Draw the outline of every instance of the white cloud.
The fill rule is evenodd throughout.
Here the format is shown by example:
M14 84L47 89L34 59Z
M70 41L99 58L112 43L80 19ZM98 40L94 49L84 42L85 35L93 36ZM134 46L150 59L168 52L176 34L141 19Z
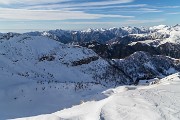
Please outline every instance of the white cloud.
M133 16L114 15L97 14L93 14L85 13L81 11L72 11L54 10L32 10L18 9L14 9L0 8L0 18L3 19L21 20L59 20L76 19L96 19L106 17L124 18L132 18Z
M163 8L168 9L166 8L173 9L180 8L180 6L154 6L154 8Z
M116 4L129 3L135 1L133 0L105 0L102 2L90 2L78 3L77 7L78 6L98 6L111 5Z
M127 8L138 8L145 7L148 5L146 4L139 4L123 5L119 5L115 6L117 5L113 5L97 6L91 6L87 4L85 5L87 6L82 6L79 4L74 4L72 5L68 4L70 5L66 4L53 4L51 5L39 5L27 7L25 8L30 9L59 9L74 10L80 10L78 9L83 10L88 10L92 9L94 10L105 9L114 8L112 9Z
M149 8L141 8L137 9L140 10L137 12L146 12L144 13L153 12L162 12L162 10L155 9Z
M52 3L50 4L54 3L65 2L72 1L76 2L76 0L0 0L0 4L22 4L27 5L32 4L30 5L35 4L33 5L38 4ZM101 5L99 6L108 5L116 4L127 3L135 1L133 0L103 0L105 1L97 2L89 2L85 1L81 3L78 3L79 6L88 6L97 5L95 6Z
M124 3L130 3L136 0L105 0L101 1L93 2L84 1L80 3L75 0L0 0L0 5L4 4L11 5L15 4L16 9L10 8L0 8L0 18L3 20L55 20L59 20L80 19L89 19L110 18L122 18L133 19L137 13L164 12L153 6L150 6L146 4L122 4ZM95 24L107 24L111 25L118 24L124 25L135 24L154 23L166 21L163 19L154 19L152 20L129 20L122 22L64 22L64 24ZM111 14L96 14L84 12L85 9L92 10L90 9L99 10L109 9L112 8ZM117 15L117 13L127 13L128 11L128 15ZM169 6L169 8L177 8L180 6ZM68 1L75 2L72 4L68 3ZM168 13L171 14L180 14L178 13ZM113 14L113 9L116 14ZM51 4L46 4L49 3ZM129 15L132 14L134 15Z
M131 7L138 7L142 6L141 7L146 5L147 4L131 5L126 5L120 6L119 4L128 3L135 1L133 0L103 0L105 1L97 2L87 2L85 1L80 3L76 2L78 3L68 4L69 3L56 4L45 4L47 5L43 4L44 5L39 4L32 6L26 6L23 8L32 9L61 9L65 8L70 10L83 9L102 9L116 7L114 8L118 7L122 7L120 8L126 7L130 8ZM113 6L111 5L116 5L118 4L118 6ZM71 1L76 1L74 0L68 0Z
M170 13L166 13L168 14L173 15L180 15L180 12L174 12Z
M88 2L86 1L79 3L74 0L0 0L0 5L5 4L11 6L15 5L16 9L8 8L0 8L0 17L1 19L12 20L58 20L77 19L95 19L107 17L112 18L112 17L119 18L132 18L133 16L118 15L108 14L110 15L100 14L95 14L87 13L82 10L80 11L81 10L72 9L75 7L79 8L80 7L106 6L112 5L116 4L127 3L134 1L135 0L107 0L95 2ZM69 2L67 1L76 2L73 4L67 3ZM56 8L57 6L58 8L58 9ZM51 4L46 4L49 3Z
M9 4L7 5L14 4L28 4L26 5L33 4L38 4L51 3L62 2L66 2L71 0L0 0L0 4Z

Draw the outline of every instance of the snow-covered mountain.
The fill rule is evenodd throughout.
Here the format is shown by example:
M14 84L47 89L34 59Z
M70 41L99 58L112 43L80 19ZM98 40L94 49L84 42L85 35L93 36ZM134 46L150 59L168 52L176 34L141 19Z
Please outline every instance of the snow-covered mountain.
M87 47L94 50L94 51L102 57L111 58L124 58L137 51L144 51L152 53L156 55L164 55L169 56L175 58L180 58L180 53L179 49L180 45L180 25L176 24L178 25L172 26L162 25L150 27L149 28L139 27L140 28L134 27L123 27L119 28L101 29L91 29L80 31L57 30L53 30L41 32L34 32L24 33L25 35L36 36L45 36L51 39L65 43ZM169 45L172 47L167 47L165 46ZM125 54L124 51L129 51ZM86 46L89 45L91 46Z
M136 34L145 33L149 32L149 30L144 28L130 27L123 27L121 28L100 29L89 29L81 31L76 31L58 30L53 30L41 32L34 32L26 33L24 34L33 35L39 35L46 36L50 38L54 39L63 43L68 43L79 42L77 43L87 42L96 41L102 43L106 43L111 40L115 38L120 37L126 36L130 34Z
M148 29L152 32L149 34L143 36L145 36L149 38L149 39L144 40L146 41L140 41L143 43L150 44L156 41L156 44L158 41L158 45L157 43L156 46L169 42L169 43L180 44L180 25L176 24L178 25L172 26L161 25L157 26L151 27ZM152 40L153 38L153 42Z
M53 30L41 32L36 32L24 33L27 34L36 36L39 35L46 36L50 38L54 39L63 43L68 43L79 42L77 43L86 42L90 42L94 41L102 43L112 43L112 41L117 41L122 42L127 44L127 43L139 41L152 40L160 40L161 45L162 44L166 42L179 43L179 39L180 25L176 24L178 25L172 26L161 25L147 28L141 27L129 27L131 26L118 28L102 29L89 29L81 31L77 31L59 30Z
M10 119L33 116L52 113L67 108L77 105L84 101L97 100L103 101L106 99L106 95L111 93L106 91L105 94L101 94L101 92L113 87L116 87L120 85L137 84L145 81L149 81L163 78L169 75L176 73L180 71L180 60L164 56L156 55L138 50L137 52L134 51L126 56L122 60L117 57L107 57L100 54L101 50L100 43L95 42L100 52L94 51L93 50L94 43L84 47L80 43L79 45L65 44L58 41L61 41L59 35L68 43L70 38L72 38L72 33L76 35L79 34L82 39L76 38L84 43L85 41L91 39L90 41L97 38L103 41L108 41L111 35L118 34L124 38L129 38L129 36L150 33L150 29L141 28L124 27L122 28L116 28L95 30L91 29L87 31L68 31L60 30L41 32L34 32L21 34L15 33L6 33L0 34L0 107L4 109L0 109L0 119ZM65 117L60 117L52 115L52 118L49 115L41 118L47 119L66 119ZM104 48L113 49L117 52L118 49L113 48L114 44L103 44ZM102 119L106 119L106 112L100 112ZM70 116L67 119L81 119L77 114L75 118ZM157 32L159 28L151 28L151 30ZM113 52L107 52L108 55L113 55ZM178 24L175 28L173 29L178 31ZM93 102L96 104L101 104L101 102ZM179 47L175 50L179 53ZM132 47L132 45L126 44L127 46ZM177 54L174 51L170 54ZM101 39L103 35L106 39ZM170 46L167 44L161 44L163 45ZM174 47L169 47L174 50ZM179 45L174 43L169 43L172 44ZM164 29L165 26L160 29ZM148 46L150 44L144 44ZM100 38L99 34L102 35Z
M144 43L149 43L151 40L151 42L158 41L159 45L167 42L179 44L180 42L179 38L180 38L179 34L180 32L180 25L176 24L178 25L172 26L162 25L150 27L149 28L141 27L132 27L130 26L126 27L103 29L104 28L98 29L90 29L79 31L62 30L60 29L47 31L39 32L38 31L34 32L30 32L24 33L25 35L36 36L45 36L52 39L59 41L63 43L75 43L90 42L95 41L104 44L106 43L111 44L114 42L120 42L126 44L133 42L141 41ZM9 37L17 36L19 34L17 33L8 33L6 34L0 34L0 39L5 38L9 39Z
M116 69L105 60L100 57L93 51L89 49L78 46L74 46L66 45L43 36L38 36L18 35L20 36L15 36L9 39L4 39L0 40L0 106L5 109L0 109L0 119L7 119L28 116L36 115L44 113L49 113L66 107L70 107L75 104L79 104L81 100L98 99L99 96L94 98L98 92L108 87L123 84L127 84L130 82L123 73ZM34 106L38 106L36 107L34 111Z
M8 73L16 73L17 75L24 76L31 79L40 80L47 80L51 79L51 80L64 82L68 81L72 81L81 82L81 81L92 82L93 80L98 83L109 82L106 80L112 80L116 81L116 78L118 78L120 82L128 83L128 81L124 81L119 79L119 72L114 71L111 65L105 60L100 57L93 51L89 49L83 47L77 46L66 45L43 36L37 36L19 35L21 36L14 37L8 40L1 40L1 46L0 44L1 52L2 62L4 62L4 68L9 67ZM108 74L111 70L115 75ZM66 73L65 77L63 73ZM102 78L105 81L101 81ZM58 78L63 78L62 80Z

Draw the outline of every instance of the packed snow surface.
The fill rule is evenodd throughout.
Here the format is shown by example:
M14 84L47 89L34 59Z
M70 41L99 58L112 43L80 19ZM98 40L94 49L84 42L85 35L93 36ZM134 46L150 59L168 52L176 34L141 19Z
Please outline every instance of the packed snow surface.
M158 80L156 84L146 86L142 85L138 86L121 86L113 89L109 89L101 93L107 96L107 97L98 101L93 101L85 102L79 105L74 106L71 108L66 109L50 114L32 117L15 119L18 120L50 120L48 119L55 120L110 120L179 120L180 118L180 72L175 74L171 75L162 79Z

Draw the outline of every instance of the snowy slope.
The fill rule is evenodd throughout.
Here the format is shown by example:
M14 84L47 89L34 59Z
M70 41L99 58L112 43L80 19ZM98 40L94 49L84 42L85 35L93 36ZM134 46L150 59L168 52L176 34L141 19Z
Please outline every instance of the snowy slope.
M180 118L180 101L179 97L180 90L178 86L180 85L180 77L179 73L176 73L160 80L157 84L152 85L148 86L137 86L139 87L131 86L124 86L118 87L114 89L110 89L103 92L103 94L107 95L108 97L104 99L97 101L92 101L86 102L68 109L66 109L50 114L33 117L17 119L15 120L50 120L48 119L55 120L100 120L98 119L105 120L166 120L179 120Z
M104 96L97 96L98 92L105 89L105 85L108 86L114 86L117 82L120 84L128 81L122 74L117 71L113 71L112 66L105 60L100 57L93 51L83 47L66 45L43 36L37 36L19 35L17 36L11 37L8 39L1 39L0 42L0 109L0 119L10 119L20 117L30 116L47 113L51 113L63 108L70 107L73 105L79 104L83 100L99 99Z
M34 36L20 35L22 36L14 37L9 40L2 40L0 45L1 51L0 50L1 60L1 67L9 70L8 73L17 74L21 76L35 80L39 80L48 81L49 79L62 82L69 81L67 82L74 81L79 82L83 81L90 82L94 81L93 77L96 77L98 81L98 76L100 76L104 73L106 73L109 65L106 61L99 57L96 53L89 49L77 46L72 46L66 45L42 36ZM100 69L102 71L96 71Z

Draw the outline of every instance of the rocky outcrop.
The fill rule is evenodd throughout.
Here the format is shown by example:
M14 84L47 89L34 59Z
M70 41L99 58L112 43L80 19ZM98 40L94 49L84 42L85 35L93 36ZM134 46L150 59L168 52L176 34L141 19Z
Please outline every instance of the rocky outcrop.
M136 44L130 45L126 45L119 43L118 43L111 45L106 45L95 42L90 42L92 43L87 43L81 44L82 46L87 47L93 50L99 55L104 58L113 59L121 59L126 57L134 53L134 52L141 51L149 52L151 54L155 55L159 55L170 56L170 57L179 59L180 57L180 44L168 43L168 42L158 46L157 47L153 46L143 43L137 42Z
M52 55L43 55L43 56L39 58L40 63L42 61L52 61L56 58Z
M155 78L161 77L169 75L178 71L180 71L180 61L175 59L173 59L169 57L162 56L156 55L152 55L146 52L145 52L139 51L141 52L136 52L128 57L127 57L124 59L117 60L116 58L114 61L115 65L120 69L127 75L129 75L130 78L133 79L134 82L136 82L140 80L150 79Z
M79 60L80 61L74 61L72 62L72 66L76 66L85 64L89 64L90 62L95 61L99 59L99 56L94 56L87 58Z

